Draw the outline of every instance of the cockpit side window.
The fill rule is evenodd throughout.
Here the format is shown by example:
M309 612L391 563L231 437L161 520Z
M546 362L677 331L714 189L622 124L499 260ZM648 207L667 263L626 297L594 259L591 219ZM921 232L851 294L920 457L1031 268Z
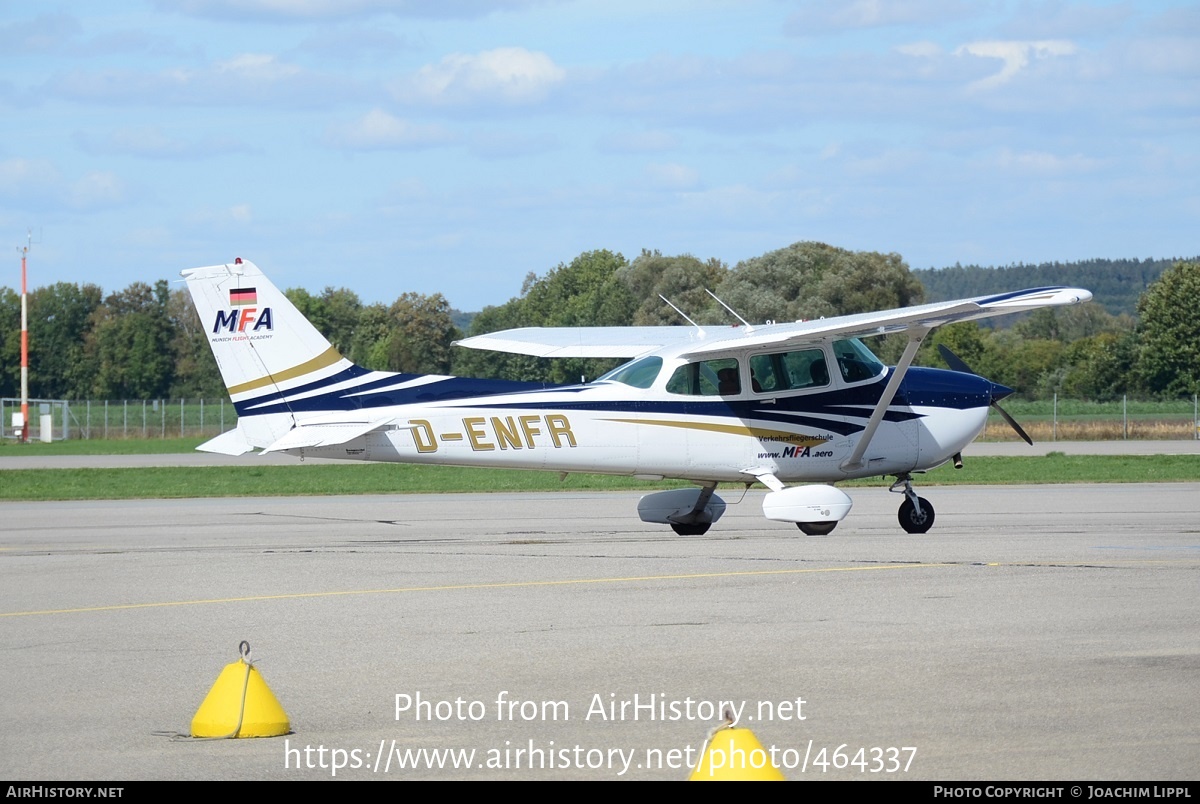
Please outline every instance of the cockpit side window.
M848 383L853 383L871 379L882 373L885 369L882 363L857 338L837 341L832 346L835 358L843 380Z
M656 356L651 356L629 362L620 366L596 379L595 382L618 382L635 388L648 389L653 385L661 370L663 362L661 358Z
M750 365L753 389L759 393L772 393L825 386L829 384L829 375L823 350L819 349L810 349L797 351L755 355L750 358Z
M709 396L728 396L741 394L740 373L737 360L733 358L721 358L690 363L678 368L667 383L666 390L673 394Z

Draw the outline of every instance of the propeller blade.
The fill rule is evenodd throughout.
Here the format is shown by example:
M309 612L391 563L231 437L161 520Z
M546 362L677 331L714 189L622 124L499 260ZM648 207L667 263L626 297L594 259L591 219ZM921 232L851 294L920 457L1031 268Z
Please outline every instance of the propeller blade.
M950 368L955 371L978 375L963 361L944 344L938 344L938 352Z
M991 405L1025 442L1032 446L1034 442L1032 439L1013 417L996 402L992 402Z
M955 371L977 375L970 367L947 347L943 344L938 344L938 351L949 367ZM1012 416L999 405L994 399L989 403L1020 437L1027 443L1032 446L1034 441Z

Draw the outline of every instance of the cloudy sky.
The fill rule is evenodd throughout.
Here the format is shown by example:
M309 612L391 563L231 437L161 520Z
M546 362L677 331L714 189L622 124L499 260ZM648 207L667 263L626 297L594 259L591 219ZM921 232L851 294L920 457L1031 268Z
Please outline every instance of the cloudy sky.
M402 292L441 293L463 311L501 303L518 294L523 280L593 249L617 250L632 260L643 249L736 262L805 239L845 248L900 253L911 268L1196 255L1200 241L1200 4L1179 2L854 0L109 0L102 3L0 1L0 245L10 248L0 285L20 287L20 249L31 229L30 285L92 281L111 291L241 256L256 262L283 287L349 286L367 302L392 301Z

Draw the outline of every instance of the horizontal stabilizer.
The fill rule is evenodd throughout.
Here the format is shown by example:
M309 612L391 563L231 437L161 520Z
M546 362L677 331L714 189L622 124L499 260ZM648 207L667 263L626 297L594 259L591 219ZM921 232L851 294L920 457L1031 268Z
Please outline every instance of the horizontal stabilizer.
M200 445L195 449L199 451L236 456L244 454L253 450L253 446L246 441L245 435L241 428L237 427L218 436Z
M331 446L343 444L373 431L387 427L392 422L391 418L366 422L354 422L305 425L297 426L262 451L264 453Z

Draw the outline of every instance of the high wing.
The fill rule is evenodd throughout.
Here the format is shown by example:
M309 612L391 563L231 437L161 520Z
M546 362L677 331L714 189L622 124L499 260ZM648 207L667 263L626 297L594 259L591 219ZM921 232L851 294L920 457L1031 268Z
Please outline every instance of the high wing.
M1093 294L1084 289L1065 287L1044 287L1001 294L801 322L745 327L695 327L673 326L647 327L559 327L514 329L468 338L457 342L459 346L543 357L634 357L668 347L692 346L681 354L688 358L735 349L819 341L827 338L862 337L892 333L917 328L929 330L946 324L981 319L1046 307L1071 305L1090 300Z
M738 328L725 326L717 327L655 326L631 327L531 327L512 329L467 338L454 342L458 345L469 348L552 358L631 358L669 346L690 343L704 343L707 337L727 338L736 333Z

